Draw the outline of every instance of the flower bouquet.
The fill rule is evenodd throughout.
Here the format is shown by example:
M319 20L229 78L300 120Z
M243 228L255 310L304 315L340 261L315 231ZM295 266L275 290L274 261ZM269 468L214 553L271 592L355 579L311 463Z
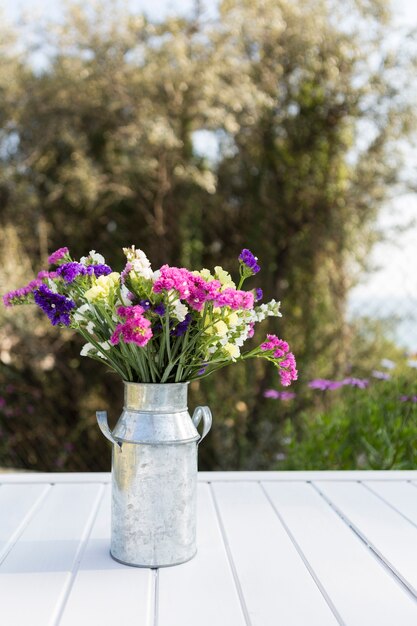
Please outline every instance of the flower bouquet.
M60 248L49 257L50 270L42 271L28 285L3 296L6 306L33 302L47 315L53 325L69 326L82 335L86 342L80 354L105 363L123 378L125 389L123 412L112 432L108 425L106 412L97 412L97 419L103 434L113 443L111 556L128 565L154 567L173 565L187 561L196 553L197 446L211 428L211 413L208 407L197 407L191 419L187 406L187 387L189 381L203 378L233 362L263 357L274 364L285 387L297 378L296 363L287 343L274 335L268 335L262 344L246 351L241 351L246 340L254 335L254 325L269 316L280 316L279 303L274 300L260 305L261 289L242 290L245 280L259 272L257 258L247 248L239 255L239 280L237 285L222 267L216 266L213 273L206 269L196 271L164 265L154 272L145 254L133 246L124 250L127 261L122 273L113 272L101 255L93 251L78 261L72 259L67 248ZM203 428L201 436L197 429L202 420Z
M82 335L86 341L80 354L105 363L127 382L156 383L179 383L205 377L231 363L252 358L266 357L277 368L282 384L287 387L297 376L295 360L286 342L273 335L268 335L262 344L247 351L242 351L243 345L254 333L254 325L269 316L281 316L279 303L274 300L260 305L262 289L241 290L245 280L260 271L256 257L247 249L242 250L239 259L239 281L237 287L229 273L217 265L212 273L207 269L196 271L164 265L154 272L144 252L133 247L123 249L127 261L122 273L113 272L102 256L94 251L77 261L72 259L67 248L61 248L48 257L52 270L42 271L26 286L6 294L3 299L6 306L34 303L47 315L53 325L68 326Z

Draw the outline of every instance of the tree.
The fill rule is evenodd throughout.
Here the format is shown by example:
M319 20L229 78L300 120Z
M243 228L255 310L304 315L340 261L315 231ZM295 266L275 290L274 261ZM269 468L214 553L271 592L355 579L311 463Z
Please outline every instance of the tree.
M384 1L286 0L225 0L220 4L218 19L207 19L198 2L194 16L168 18L155 24L120 3L103 1L86 6L71 2L61 24L47 24L42 40L47 62L42 70L32 66L28 55L16 55L5 39L6 52L0 65L2 171L0 175L1 220L4 229L14 225L28 255L40 270L48 251L67 244L76 256L93 249L104 251L111 264L121 261L120 246L133 243L144 248L156 267L165 262L194 266L223 264L230 271L241 248L246 246L258 253L264 269L262 282L266 297L282 298L284 315L279 331L289 340L298 357L303 384L309 376L341 374L346 366L351 334L346 322L346 296L375 239L375 220L380 206L398 189L402 159L392 159L393 149L412 133L414 121L404 85L410 82L413 55L392 56L391 27ZM195 390L195 394L211 395L219 426L215 443L202 451L206 467L269 467L279 444L281 417L261 399L264 388L276 383L262 367L249 371L243 366ZM54 398L62 414L75 417L105 394L101 371L78 358L79 346L68 336L53 350L63 380L76 380L70 400L55 377ZM195 150L194 132L205 130L218 141L218 158L212 161ZM9 369L27 349L29 338L15 318L8 317L8 332L17 338ZM34 377L35 385L47 386L46 377ZM57 336L47 329L44 341ZM120 395L112 397L117 412Z

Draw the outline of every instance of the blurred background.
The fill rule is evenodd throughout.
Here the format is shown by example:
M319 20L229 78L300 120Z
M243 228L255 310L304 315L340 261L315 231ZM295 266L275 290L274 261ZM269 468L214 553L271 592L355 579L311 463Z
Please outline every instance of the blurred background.
M417 4L398 0L332 0L114 1L0 0L0 293L26 284L45 265L49 252L66 245L76 258L95 248L117 270L123 266L122 246L133 244L144 249L155 268L166 262L193 268L220 266L236 274L239 250L248 246L258 257L263 270L250 285L263 288L265 298L282 300L283 317L263 326L258 342L268 330L286 339L297 356L300 380L283 396L275 370L262 363L237 365L192 386L190 404L210 404L215 424L200 453L201 470L417 468L417 203L416 188ZM98 364L79 355L83 341L68 330L54 328L36 307L0 308L0 467L47 471L94 471L110 469L110 451L95 422L95 409L107 408L115 420L122 409L122 384Z

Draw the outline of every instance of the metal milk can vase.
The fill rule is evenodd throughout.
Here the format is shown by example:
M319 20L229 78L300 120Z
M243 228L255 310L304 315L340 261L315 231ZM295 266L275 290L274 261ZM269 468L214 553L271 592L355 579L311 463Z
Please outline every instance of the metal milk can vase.
M97 412L97 420L104 435L113 443L112 460L112 491L111 554L114 559L128 565L153 568L179 564L191 559L196 554L196 523L197 459L198 445L211 428L212 419L209 407L197 407L191 419L187 407L188 383L158 384L124 383L124 409L112 433L109 429L106 412ZM196 428L202 419L203 425L201 437Z

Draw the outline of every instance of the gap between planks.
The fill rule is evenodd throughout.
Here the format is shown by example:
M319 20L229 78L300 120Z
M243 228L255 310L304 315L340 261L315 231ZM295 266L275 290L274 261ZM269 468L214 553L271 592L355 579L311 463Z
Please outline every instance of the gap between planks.
M74 584L75 579L78 573L81 561L90 537L92 529L97 518L98 512L105 493L105 484L100 484L100 488L96 496L95 501L80 539L78 548L74 558L74 563L67 584L64 586L59 603L51 622L51 626L59 626L62 617Z
M297 541L291 532L288 526L284 521L281 515L263 485L259 480L258 484L263 493L288 536L296 551L300 557L311 576L313 580L340 626L345 626L345 624L336 608L315 572Z
M395 568L386 560L376 547L372 544L356 525L352 523L348 516L324 494L314 482L308 481L311 486L323 499L340 518L353 533L369 550L374 557L383 567L401 588L416 601L417 600L417 596L414 590ZM395 512L400 513L397 509L388 503L381 497L380 499L386 504L388 504ZM357 480L350 482L355 482L363 487L367 487ZM374 495L378 495L370 489L367 489ZM403 516L408 522L412 523L409 519Z
M234 561L227 539L227 535L223 523L219 507L214 491L210 482L208 482L209 490L214 507L223 543L233 578L240 602L243 616L247 626L251 626L251 622L247 606Z
M4 561L15 545L26 528L29 523L45 500L51 489L53 485L45 485L46 489L42 492L31 506L14 532L10 537L3 550L0 554L0 564Z

